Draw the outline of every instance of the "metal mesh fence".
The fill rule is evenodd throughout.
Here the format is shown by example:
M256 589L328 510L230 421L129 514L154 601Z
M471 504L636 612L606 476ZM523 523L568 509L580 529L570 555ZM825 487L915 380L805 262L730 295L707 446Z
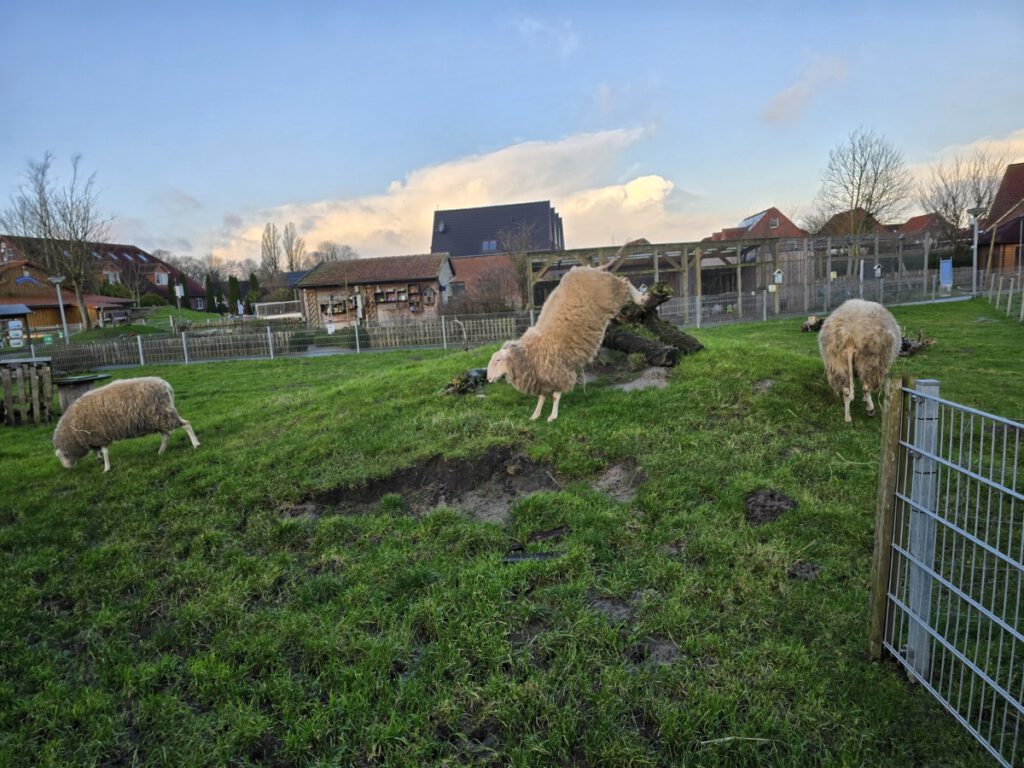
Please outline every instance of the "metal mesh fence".
M1024 582L1024 495L1017 487L1024 472L1023 425L940 399L937 381L920 381L916 390L903 390L907 399L900 439L900 462L895 503L885 645L916 681L925 686L1004 766L1020 765L1024 755L1021 739L1024 724L1024 629L1020 604Z

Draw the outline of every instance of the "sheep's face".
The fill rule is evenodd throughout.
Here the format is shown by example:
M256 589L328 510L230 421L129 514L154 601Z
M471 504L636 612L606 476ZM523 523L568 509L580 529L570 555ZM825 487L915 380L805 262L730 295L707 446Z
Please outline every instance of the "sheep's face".
M487 373L487 379L490 384L498 381L508 373L507 363L509 354L507 345L493 354L488 366Z
M55 450L55 454L64 468L70 469L73 468L76 462L76 459L66 455L59 449Z

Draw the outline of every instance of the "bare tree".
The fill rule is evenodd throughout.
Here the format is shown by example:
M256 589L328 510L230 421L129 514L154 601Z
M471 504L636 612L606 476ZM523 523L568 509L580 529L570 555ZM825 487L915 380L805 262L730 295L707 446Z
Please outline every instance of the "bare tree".
M873 221L884 222L900 216L909 204L913 191L913 182L900 153L887 140L871 131L859 129L851 133L846 142L830 150L828 162L822 176L822 183L815 202L815 213L811 215L826 221L837 213L849 214L849 234L856 236L865 234Z
M109 235L110 220L99 213L95 188L95 172L82 181L80 174L81 155L76 154L71 157L71 179L63 186L56 186L51 179L52 153L46 152L41 161L29 161L26 181L12 198L10 208L0 214L0 223L14 234L40 239L43 265L48 272L63 275L74 292L82 320L87 329L92 325L84 300L84 292L95 284L99 261L94 255L99 244L105 242Z
M309 269L322 262L329 261L344 261L358 259L358 253L350 246L346 244L339 244L335 241L325 240L317 244L317 249L308 254L302 262L302 268Z
M531 266L529 252L533 248L536 225L532 223L521 222L516 225L502 229L497 234L497 245L499 251L509 256L513 264L515 275L515 285L518 295L519 306L524 308L532 305L531 296Z
M943 220L943 230L940 237L953 243L955 254L963 254L969 250L972 239L968 210L972 208L986 208L990 206L998 189L1008 157L1007 153L979 149L969 155L960 155L933 165L928 180L922 183L919 192L920 203L925 211L939 214Z
M202 260L188 256L179 256L175 255L169 251L159 249L152 251L152 255L174 268L186 276L199 284L203 284L205 275L207 271L207 264Z
M140 303L145 288L149 283L148 275L152 272L152 267L145 265L137 259L133 259L122 264L119 271L120 281L129 292L131 298L136 304Z
M287 271L292 272L299 269L305 254L305 242L303 238L298 235L294 222L288 222L285 226L282 235L282 245L286 257Z
M261 271L266 275L273 275L281 272L281 246L279 233L274 223L268 222L265 227L262 237L261 248Z

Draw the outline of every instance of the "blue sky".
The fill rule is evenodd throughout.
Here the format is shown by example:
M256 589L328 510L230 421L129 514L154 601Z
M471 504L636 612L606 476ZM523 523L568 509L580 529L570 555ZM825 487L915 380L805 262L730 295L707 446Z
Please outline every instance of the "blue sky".
M4 64L0 74L0 205L6 206L30 160L54 152L58 179L65 178L72 153L82 153L84 170L96 172L102 209L113 217L116 240L184 255L259 259L259 237L266 222L295 222L310 248L324 238L351 245L364 256L428 251L433 210L549 198L563 216L568 247L605 245L643 236L655 242L698 239L774 204L798 220L809 212L829 150L861 126L887 137L918 175L942 157L988 145L1024 161L1024 4L1020 0L961 2L502 3L20 2L0 0Z

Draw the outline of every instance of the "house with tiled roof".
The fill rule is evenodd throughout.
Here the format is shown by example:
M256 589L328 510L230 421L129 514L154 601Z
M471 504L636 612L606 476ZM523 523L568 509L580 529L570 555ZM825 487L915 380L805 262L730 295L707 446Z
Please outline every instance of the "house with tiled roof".
M73 290L66 287L60 293L60 302L56 286L48 280L49 276L43 267L27 259L8 259L0 262L0 305L26 307L30 310L29 330L41 328L59 327L62 323L60 308L63 303L65 321L72 326L82 325L83 319ZM90 293L86 293L81 297L92 322L97 322L103 312L121 309L130 304L129 300Z
M984 259L984 266L996 269L1013 269L1024 264L1024 163L1017 163L1008 165L988 213L981 223L983 229L979 234L979 260Z
M874 215L862 208L857 208L838 212L826 221L816 234L820 236L837 236L859 234L889 233L888 227L877 220Z
M705 242L717 242L774 238L792 238L805 237L808 233L794 223L776 207L771 207L748 217L732 228L726 228L705 238Z
M88 242L86 246L90 251L94 264L95 280L94 290L101 291L103 285L120 285L126 287L129 293L137 295L154 294L172 302L174 298L171 286L173 282L185 285L186 299L183 305L202 310L204 301L204 287L184 273L155 256L136 246L128 244ZM0 262L22 259L30 260L37 264L44 264L47 241L39 238L0 235ZM61 241L54 241L57 247L61 247Z
M359 318L372 324L389 325L421 317L438 315L448 300L450 284L456 275L452 262L447 253L436 253L322 262L297 281L307 324L322 328L332 321L336 325L352 325Z

